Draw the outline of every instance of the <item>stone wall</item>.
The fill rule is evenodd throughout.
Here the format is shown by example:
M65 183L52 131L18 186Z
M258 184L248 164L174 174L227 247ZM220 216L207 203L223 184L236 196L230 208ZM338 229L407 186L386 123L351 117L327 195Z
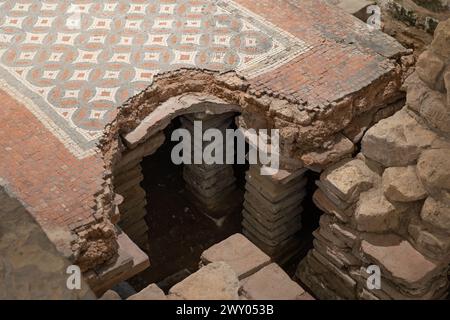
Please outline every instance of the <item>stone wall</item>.
M446 296L449 284L447 276L450 262L450 149L450 46L450 19L438 25L433 43L419 58L416 71L407 81L407 104L402 110L369 129L362 141L362 151L353 159L347 159L325 170L317 184L319 189L314 196L315 203L325 212L320 221L320 227L315 233L314 248L300 264L296 276L311 288L320 299L438 299ZM372 264L381 268L381 290L368 290L366 280L369 275L366 270Z

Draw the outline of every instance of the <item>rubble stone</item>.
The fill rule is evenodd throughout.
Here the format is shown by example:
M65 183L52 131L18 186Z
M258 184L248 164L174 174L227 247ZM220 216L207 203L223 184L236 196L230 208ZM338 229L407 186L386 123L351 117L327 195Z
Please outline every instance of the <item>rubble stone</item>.
M421 213L421 218L425 221L438 228L450 231L450 206L447 205L431 197L428 197L423 206Z
M429 87L434 88L435 84L438 80L445 65L443 61L437 56L432 52L426 49L420 56L417 62L416 69L420 79L424 81Z
M450 21L448 18L447 20L440 23L436 29L433 42L431 44L431 49L437 54L443 57L450 57L450 46L448 45L450 42Z
M357 159L349 161L345 160L325 171L325 173L321 176L321 180L328 189L333 192L343 200L349 203L353 202L357 199L361 192L371 189L379 178L369 169L363 161Z
M381 189L372 189L372 190L362 193L359 200L355 213L355 218L358 231L377 232L383 232L395 230L399 227L401 216L402 213L408 209L407 205L399 203L394 204L388 201L384 195Z
M432 142L436 139L436 135L422 126L403 109L391 117L383 120L368 130L362 141L362 151L364 155L380 163L385 167L400 166L406 166L415 163L422 151L426 148L430 146Z
M433 229L429 228L422 223L419 219L413 219L410 223L408 227L408 232L411 237L413 242L415 246L421 253L438 261L442 260L447 261L450 259L450 238L448 234L448 230L442 231L439 229Z
M450 133L450 129L448 125L450 122L450 109L446 105L445 99L446 99L445 95L440 93L436 91L433 91L426 94L423 100L419 111L421 116L425 119L429 126L438 130L444 133Z
M407 167L395 167L387 168L384 173L382 179L383 190L386 198L392 201L409 202L425 199L427 194L422 184L418 178L416 172L416 166L409 166Z
M448 294L449 282L448 276L450 259L450 160L450 144L448 133L450 129L449 96L448 89L450 82L448 67L450 55L448 43L449 19L438 27L433 45L419 59L417 70L405 83L407 90L407 107L369 129L362 140L362 152L355 157L364 163L377 176L382 175L381 184L373 183L370 190L364 190L353 197L348 197L342 185L356 174L339 174L343 164L326 169L322 174L313 198L316 205L330 215L321 216L319 229L314 232L314 247L300 263L296 275L321 299L442 299ZM374 264L382 268L381 290L365 291L368 276L367 267ZM326 180L333 175L337 177L334 184ZM358 177L355 184L367 181ZM356 205L350 205L349 201L356 201Z
M422 153L417 164L417 173L426 190L432 195L438 197L444 193L450 191L450 163L449 159L450 149L431 149Z

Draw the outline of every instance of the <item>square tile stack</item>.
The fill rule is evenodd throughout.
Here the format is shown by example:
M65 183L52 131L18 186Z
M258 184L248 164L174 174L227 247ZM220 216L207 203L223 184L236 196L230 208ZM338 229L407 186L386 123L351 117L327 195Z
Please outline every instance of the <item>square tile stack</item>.
M305 169L293 173L289 173L282 171L278 174L274 176L263 176L260 172L260 166L256 165L251 165L246 177L246 189L243 214L243 233L261 249L277 261L288 259L290 254L294 253L298 244L294 235L302 228L301 219L301 214L303 210L301 204L306 192L305 188L307 180L304 176Z
M123 202L119 205L120 218L119 225L132 240L141 248L146 250L148 243L148 227L144 218L147 214L146 207L147 203L145 190L140 185L144 178L142 172L141 163L144 157L152 154L161 146L166 138L162 132L155 135L133 149L125 151L120 159L114 168L114 180L115 192L124 198Z
M233 208L240 204L239 198L237 194L236 181L232 165L222 164L205 164L203 158L201 164L196 164L184 165L183 176L186 183L186 188L190 193L199 210L208 216L217 219L227 216L231 212ZM234 120L234 113L228 113L217 115L209 115L205 113L188 114L181 117L182 127L191 133L192 161L194 163L194 153L197 152L202 155L206 147L210 146L216 141L205 142L198 135L199 132L203 135L206 130L211 129L218 129L226 138L226 131ZM201 123L201 130L199 126L197 133L195 126ZM218 147L222 148L223 144Z

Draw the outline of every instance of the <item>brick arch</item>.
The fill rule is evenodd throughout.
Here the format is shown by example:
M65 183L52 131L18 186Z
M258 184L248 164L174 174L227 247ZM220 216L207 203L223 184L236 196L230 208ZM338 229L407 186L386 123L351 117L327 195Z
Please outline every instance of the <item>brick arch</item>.
M211 112L234 111L241 113L239 126L243 128L264 129L280 129L280 146L282 166L294 171L305 166L310 168L319 169L339 160L353 152L353 141L346 137L344 130L355 125L359 126L358 114L352 106L357 101L367 109L373 108L374 112L389 105L392 99L391 95L375 95L370 93L380 90L384 91L387 85L385 79L378 79L369 87L321 108L309 106L308 102L292 99L282 93L266 89L254 80L249 81L235 72L220 72L196 69L180 69L156 75L152 84L145 90L131 98L118 108L116 116L105 128L104 134L98 145L104 161L105 172L103 178L104 184L97 194L97 214L105 215L113 222L117 222L116 207L121 200L115 195L113 184L113 167L120 159L124 150L136 148L166 126L173 117L186 113L207 110L213 106ZM398 74L394 72L391 76L393 83L397 81ZM163 142L156 136L155 144L159 147Z

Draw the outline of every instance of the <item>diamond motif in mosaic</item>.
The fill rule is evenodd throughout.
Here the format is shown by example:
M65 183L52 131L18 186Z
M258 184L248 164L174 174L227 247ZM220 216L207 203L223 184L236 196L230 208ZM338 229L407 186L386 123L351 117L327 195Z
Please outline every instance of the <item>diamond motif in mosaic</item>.
M292 58L310 49L307 44L270 24L232 1L183 0L173 1L106 1L50 1L24 0L0 1L0 73L3 89L20 93L28 108L79 157L89 155L105 124L113 118L115 109L128 98L150 85L156 73L183 67L196 67L218 70L235 70L250 78L269 71Z

